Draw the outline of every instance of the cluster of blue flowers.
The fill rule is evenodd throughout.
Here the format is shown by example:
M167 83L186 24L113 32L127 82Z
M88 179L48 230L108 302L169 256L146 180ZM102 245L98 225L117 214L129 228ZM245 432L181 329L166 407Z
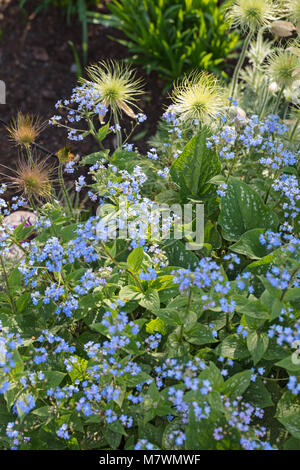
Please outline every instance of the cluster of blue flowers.
M282 174L278 179L274 180L272 187L274 190L280 192L281 196L288 200L288 202L284 202L282 206L284 213L284 217L289 218L287 217L291 217L294 219L299 216L300 208L299 209L300 192L298 182L298 180L295 175Z
M25 445L29 443L31 439L30 437L26 436L21 432L16 429L16 423L14 422L9 422L6 427L6 435L9 439L11 441L11 445L10 449L13 450L17 450L21 446L19 445L25 444Z
M214 429L213 438L218 441L226 440L226 436L232 435L233 430L236 429L241 433L240 443L243 449L248 450L262 449L265 450L273 450L272 446L267 442L259 440L265 436L267 431L265 427L256 425L254 428L250 424L253 419L262 419L264 415L264 411L260 409L242 401L242 397L238 397L232 401L227 397L223 396L222 398L226 416L226 424L223 426L219 426Z
M2 323L0 322L0 381L0 394L4 394L10 388L11 384L10 379L10 375L11 371L17 367L15 354L14 354L18 347L22 345L23 341L21 338L19 333L14 333L10 332L7 328L2 327Z
M69 140L77 141L81 141L86 134L86 130L80 130L68 127L75 123L79 123L81 120L91 118L94 116L98 116L101 122L108 111L103 103L101 94L95 84L90 82L84 84L81 86L74 88L71 96L69 100L59 100L56 104L56 109L63 110L67 113L65 118L66 124L62 124L69 129L68 136L67 136ZM56 115L50 119L49 124L54 125L61 125L62 116Z
M269 115L261 122L256 114L247 119L239 117L239 126L236 126L236 117L227 123L227 118L222 119L222 125L218 133L213 135L207 139L207 147L217 149L219 155L226 160L231 160L242 155L241 149L247 154L254 150L262 155L257 162L268 167L273 170L280 170L297 163L299 153L295 154L284 147L282 140L275 135L281 136L288 132L289 128L280 122L278 115Z

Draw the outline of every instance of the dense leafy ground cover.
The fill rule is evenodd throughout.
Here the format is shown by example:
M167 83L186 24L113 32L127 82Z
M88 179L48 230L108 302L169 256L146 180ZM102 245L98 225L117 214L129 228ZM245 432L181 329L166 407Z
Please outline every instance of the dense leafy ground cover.
M87 69L87 79L80 82L71 97L60 100L50 124L65 127L70 140L80 141L89 135L99 144L99 151L78 160L66 146L57 155L57 168L50 167L50 159L37 154L36 142L42 129L38 120L20 113L7 131L23 152L23 158L10 184L24 193L9 200L1 199L1 270L3 287L0 299L0 447L6 449L298 449L300 444L299 271L299 200L298 177L299 131L298 97L299 49L297 41L265 42L261 27L284 37L296 30L292 23L284 22L276 4L264 1L240 0L228 13L248 33L229 90L208 72L194 72L173 88L171 105L164 113L156 136L152 138L147 155L141 155L119 124L124 114L136 126L142 126L146 118L136 106L143 90L131 69L117 62L101 63ZM31 212L20 225L12 222L11 216L22 208ZM178 220L178 208L192 206L191 219ZM66 187L64 176L83 170L72 187ZM105 148L108 134L115 135L115 148ZM203 224L203 239L201 243L192 236ZM149 229L149 223L155 228L162 214L161 232ZM6 184L1 185L1 192L5 198ZM246 53L249 60L243 68Z

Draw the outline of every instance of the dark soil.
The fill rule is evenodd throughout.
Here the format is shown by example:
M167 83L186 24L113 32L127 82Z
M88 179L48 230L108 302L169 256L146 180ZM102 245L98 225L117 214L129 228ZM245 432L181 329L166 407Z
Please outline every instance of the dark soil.
M6 122L15 117L18 111L39 115L43 121L48 121L50 117L57 113L54 105L60 98L68 98L77 81L76 74L71 70L75 67L73 53L68 41L73 41L78 52L81 53L81 25L75 16L69 26L61 10L52 7L47 12L36 15L32 13L40 1L26 2L26 12L19 9L17 0L0 0L0 26L2 33L2 39L0 43L0 79L6 83L6 105L0 105L0 118ZM162 113L164 99L162 93L164 84L154 73L149 76L145 76L142 70L138 70L138 75L144 77L147 92L139 104L143 112L148 116L148 120L140 126L139 131L146 128L148 133L136 144L142 151L146 150L148 138L155 133L157 121ZM101 25L89 25L89 63L94 63L108 58L122 59L128 56L127 48L109 39L108 36L121 37L119 33ZM72 152L84 155L96 150L94 142L88 140L79 144L67 141L65 130L49 126L42 134L39 140L40 144L55 152L66 144L71 144ZM7 132L4 127L0 125L0 164L12 167L17 160L18 151L7 137Z

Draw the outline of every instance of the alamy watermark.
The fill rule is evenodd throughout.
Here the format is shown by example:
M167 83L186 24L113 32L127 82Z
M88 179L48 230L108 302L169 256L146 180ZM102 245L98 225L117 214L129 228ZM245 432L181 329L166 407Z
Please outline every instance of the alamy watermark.
M159 204L144 200L140 203L130 205L126 197L120 197L117 206L107 204L98 208L97 215L100 215L100 219L96 226L97 234L103 241L118 239L131 239L136 241L145 240L157 241L168 240L183 240L187 250L197 250L203 248L204 238L204 204L185 204L182 206L179 204Z
M291 359L292 359L292 363L296 365L300 365L300 340L295 340L292 345L292 349L296 349L297 350L293 352Z
M0 80L0 104L6 104L6 86L4 81Z

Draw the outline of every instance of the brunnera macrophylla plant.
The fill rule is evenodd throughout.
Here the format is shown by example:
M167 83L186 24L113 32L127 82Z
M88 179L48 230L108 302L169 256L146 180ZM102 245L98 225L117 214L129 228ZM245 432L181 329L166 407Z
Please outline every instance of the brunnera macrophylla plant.
M140 112L134 113L135 86L128 68L94 66L88 81L75 88L70 99L61 100L50 123L66 127L69 140L83 140L88 135L94 136L100 150L77 160L68 147L57 153L57 190L49 173L46 193L39 190L45 176L39 175L38 184L21 184L24 195L5 199L6 184L1 185L1 229L0 234L2 289L0 296L0 445L2 449L227 449L240 450L297 449L300 444L300 354L299 219L298 152L290 138L293 127L274 112L262 117L247 114L212 76L194 74L174 89L172 104L163 115L164 127L145 156L141 154L120 126L124 115L133 120L132 130L147 118ZM182 208L187 203L204 205L204 242L187 251L186 243L191 237L184 232L181 238L175 235L185 224L170 213L155 234L149 230L149 223L159 223L159 210L176 205ZM40 169L33 151L36 135L29 141L18 140L29 168ZM14 226L10 217L21 208L31 210L36 217ZM65 184L65 173L70 177L82 168L85 173L75 177L74 189ZM84 210L78 201L86 196L98 209ZM112 149L106 147L108 133L118 135ZM189 228L191 234L197 222L195 212ZM18 256L12 258L11 249L18 247ZM19 136L16 123L12 132Z

